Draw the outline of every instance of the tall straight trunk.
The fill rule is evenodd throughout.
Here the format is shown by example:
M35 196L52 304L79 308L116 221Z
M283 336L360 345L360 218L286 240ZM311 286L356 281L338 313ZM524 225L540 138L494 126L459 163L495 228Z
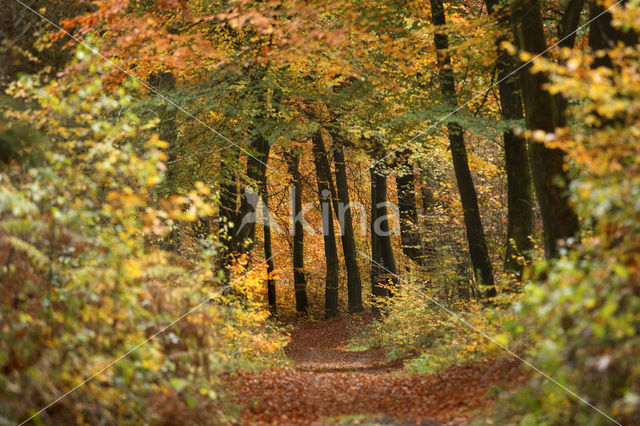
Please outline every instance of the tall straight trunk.
M338 207L335 209L342 232L342 243L347 273L348 307L350 313L363 311L362 296L362 284L356 249L352 218L345 159L343 146L334 139L334 161L336 172L337 200Z
M263 231L264 239L264 254L267 265L267 295L269 307L272 314L277 314L277 305L275 281L272 276L274 269L274 263L273 261L271 231L269 220L270 220L268 208L267 181L266 169L267 167L270 151L270 147L266 139L264 142L266 146L264 150L265 155L263 159L264 163L264 173L261 174L261 178L259 184L259 194L263 201L263 210L262 215L264 219Z
M616 28L612 26L612 17L610 13L603 13L604 9L598 0L591 0L589 3L590 25L589 40L589 46L593 52L599 52L600 55L594 54L593 68L601 67L614 68L613 63L609 54L608 50L615 48L620 43L625 46L635 46L638 42L638 33L630 29L626 31ZM600 116L598 125L596 127L600 129L620 125L624 125L624 113L622 118L607 118ZM619 7L626 7L627 0L624 0Z
M569 202L567 191L569 180L565 165L564 150L547 148L543 143L532 141L529 148L537 199L540 207L544 231L545 251L547 258L555 258L558 254L558 241L579 237L579 224L577 216ZM554 132L563 114L557 109L562 107L551 94L543 88L549 79L542 73L531 74L530 64L520 71L520 78L525 107L527 128L531 130L539 129L549 133ZM547 46L541 17L539 0L514 0L511 5L511 15L514 37L520 49L535 54L540 54L546 50Z
M376 188L376 174L375 167L370 167L371 197L370 222L371 254L371 266L370 275L372 294L374 298L381 297L387 297L389 294L388 290L383 286L382 279L384 274L384 270L381 266L383 262L381 256L380 248L376 230L377 215Z
M511 129L503 133L508 200L507 213L507 232L504 268L506 272L514 274L520 279L522 275L524 264L517 259L522 256L527 264L531 259L532 242L530 237L533 233L533 220L532 179L528 155L526 138L517 134ZM499 46L508 39L502 35L496 41L498 57L496 63L499 82L498 86L500 99L502 118L506 120L522 120L524 116L519 84L515 59L504 49ZM501 27L508 29L510 24L509 12L496 0L486 0L487 10L497 18Z
M253 246L255 235L255 221L242 222L249 215L255 215L255 205L250 202L245 192L241 193L239 209L235 211L236 207L237 187L234 179L222 186L220 205L220 218L221 224L226 230L226 235L222 235L224 243L220 253L219 264L221 270L225 275L225 281L228 277L229 267L234 259L240 254L249 252ZM251 146L252 155L247 158L246 174L248 181L257 183L259 192L262 180L266 178L266 162L269 151L269 144L262 134L258 133L252 137Z
M376 219L374 225L374 234L377 239L378 255L384 268L383 273L385 277L384 283L388 286L390 284L394 287L398 285L397 268L392 245L388 211L387 206L387 178L379 163L374 171L373 175L375 182L375 193ZM389 295L392 295L392 291L388 291Z
M559 41L558 47L562 48L564 47L573 48L575 44L576 31L580 21L580 17L585 4L585 0L570 0L557 27L557 37ZM556 104L556 127L561 127L566 126L567 122L566 109L567 111L567 99L561 93L554 95L554 100Z
M321 128L312 137L314 159L319 199L322 212L322 221L326 266L325 295L325 316L328 318L333 317L338 315L338 256L336 245L335 233L332 209L330 184L331 178L329 164L325 148Z
M275 282L273 278L274 266L272 248L272 244L271 231L269 225L265 223L264 230L264 253L267 265L267 271L268 275L267 282L267 290L268 302L271 314L274 315L277 313L277 299Z
M448 125L448 133L453 164L462 204L467 237L470 255L475 274L487 288L485 296L490 297L496 296L492 265L488 253L484 230L480 216L476 192L469 167L463 131L462 127L456 122L450 121ZM446 105L453 110L457 105L454 76L450 58L447 52L448 46L448 38L446 34L436 33L434 38L439 68L439 78L442 94ZM442 0L430 0L433 25L441 26L447 23Z
M399 154L398 167L396 181L398 196L399 217L402 247L403 253L413 261L421 263L423 253L422 242L418 227L417 202L415 187L416 177L413 171L413 166L409 161L410 151L404 151Z
M301 177L299 171L299 155L292 150L289 160L289 169L292 179L293 190L291 207L294 220L293 226L293 267L294 289L296 309L297 312L303 314L308 311L308 299L306 289L306 279L304 269L304 231L302 222L299 220L295 220L301 214L302 208L302 192Z

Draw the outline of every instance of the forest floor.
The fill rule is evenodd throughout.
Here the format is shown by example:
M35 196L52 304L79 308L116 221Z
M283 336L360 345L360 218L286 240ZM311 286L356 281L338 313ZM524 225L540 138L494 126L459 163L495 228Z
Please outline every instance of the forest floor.
M435 425L466 424L495 403L491 390L496 387L512 389L526 382L526 374L517 360L502 358L489 359L456 365L434 375L408 374L402 373L402 361L388 362L385 349L372 349L361 351L349 350L348 345L355 332L372 319L367 313L316 322L310 321L304 322L291 332L291 343L285 348L286 355L294 362L290 368L274 369L252 373L239 373L230 378L231 398L241 408L239 421L243 424L333 424Z

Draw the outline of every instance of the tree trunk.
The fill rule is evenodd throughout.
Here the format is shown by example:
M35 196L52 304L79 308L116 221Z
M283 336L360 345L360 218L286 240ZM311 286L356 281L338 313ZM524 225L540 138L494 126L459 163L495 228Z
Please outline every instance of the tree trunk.
M581 14L585 4L585 0L569 0L562 18L557 27L557 37L559 41L558 46L561 48L565 47L572 48L574 47L576 35L575 32L579 24ZM566 126L567 122L566 112L567 106L567 99L561 94L557 94L553 96L556 103L556 127L561 127Z
M486 296L491 297L496 296L496 288L494 283L493 270L489 256L482 222L480 216L476 192L469 167L466 149L462 127L456 122L450 121L447 126L454 169L461 199L468 243L471 260L476 277L480 279L482 284L487 287ZM439 77L442 94L446 105L453 110L457 105L454 76L450 58L447 52L448 46L448 39L446 34L436 33L434 37L439 67ZM446 25L446 20L442 0L430 0L433 24L439 26Z
M376 176L375 167L370 167L371 196L370 225L371 247L371 278L370 276L372 293L374 299L380 297L387 297L389 294L388 290L382 285L382 278L384 274L384 270L381 266L383 262L381 257L378 238L375 226L377 221L376 194Z
M342 243L347 273L348 307L350 313L363 311L362 296L362 284L356 249L352 218L348 184L343 146L337 142L334 137L334 160L336 171L337 200L338 207L335 209L341 229L342 235Z
M508 273L515 274L519 280L522 275L524 263L517 258L522 257L528 263L531 259L532 242L530 237L533 233L533 220L532 179L527 150L526 138L516 134L512 129L503 133L508 200L507 215L507 232L504 269ZM504 49L499 46L508 39L503 36L496 40L498 55L496 64L499 82L498 86L500 99L502 118L506 120L522 120L524 116L518 78L518 74L513 74L516 69L515 59ZM491 14L497 18L501 27L509 29L509 16L505 8L500 6L498 0L486 0L487 8Z
M578 219L569 202L567 191L569 180L565 167L564 150L548 148L542 143L532 141L530 145L530 157L536 193L541 212L544 232L546 258L555 258L558 254L558 241L578 237L579 227ZM552 95L543 88L548 81L543 73L531 74L529 64L520 71L520 78L525 106L527 128L531 130L539 129L549 133L554 132L562 115L558 111L558 104ZM539 0L514 0L511 6L511 15L514 37L520 49L535 54L543 53L547 48L540 10Z
M295 219L298 218L302 210L302 190L301 179L298 166L299 162L299 155L292 150L289 161L289 171L291 175L293 187L292 202L292 217L294 220L293 227L293 270L296 311L302 314L306 314L308 310L308 301L306 289L306 279L304 271L304 229L301 221Z
M388 286L390 284L394 287L398 285L397 269L392 245L388 211L387 206L387 180L379 163L373 172L375 183L375 193L376 219L374 223L374 233L377 239L378 255L384 268L382 272L386 278L383 283ZM392 290L387 293L392 296Z
M413 166L408 159L410 151L403 151L399 155L398 167L396 181L398 196L398 202L402 250L405 255L415 262L422 263L423 247L418 227L418 216L417 214L415 186L416 177L413 171Z
M220 201L220 221L222 230L227 230L222 232L223 246L219 255L219 265L224 275L223 279L227 281L229 267L233 260L240 254L249 252L253 246L255 237L255 221L247 219L256 214L257 199L253 204L248 198L246 192L241 194L239 210L235 211L236 205L237 187L234 179L230 182L222 185ZM269 144L262 134L257 134L252 137L251 147L252 155L248 156L246 174L248 181L257 184L259 193L261 184L266 177L266 162L269 151ZM225 168L223 163L220 168Z
M277 305L275 281L272 276L274 268L272 249L271 230L269 220L270 220L268 208L267 181L266 170L270 152L270 147L266 139L264 142L266 146L264 150L265 155L263 159L265 165L263 166L264 172L261 176L259 184L259 194L264 203L262 215L264 219L263 231L264 237L264 254L267 265L267 290L268 302L271 314L274 315L277 313Z
M604 11L600 1L596 0L589 0L589 12L591 21L589 31L589 47L594 51L608 50L616 46L617 42L622 42L626 46L634 46L638 41L638 34L631 30L625 32L612 26L612 17L610 13L606 13L596 18L599 15ZM612 68L612 63L610 58L607 54L600 57L594 55L594 61L593 66L596 67L602 66ZM620 6L624 6L628 1L624 0Z
M314 159L318 192L322 213L322 221L326 266L325 299L325 314L327 318L338 316L338 259L332 210L330 182L331 178L329 164L325 148L321 128L312 137Z

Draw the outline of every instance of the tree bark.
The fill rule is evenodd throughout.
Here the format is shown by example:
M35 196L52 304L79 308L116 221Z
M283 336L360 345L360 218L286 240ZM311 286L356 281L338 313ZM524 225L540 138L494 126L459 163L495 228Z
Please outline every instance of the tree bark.
M334 138L334 162L336 170L336 180L338 203L337 209L335 209L342 232L342 244L347 272L348 308L351 313L363 311L362 296L362 284L356 249L352 218L348 184L343 146Z
M589 0L589 12L591 21L589 31L589 47L595 52L597 51L608 50L616 46L619 41L626 46L632 46L638 43L638 34L632 30L624 31L618 29L612 26L612 17L610 13L606 13L596 18L596 17L604 12L601 1L595 0ZM610 68L612 67L611 59L607 54L600 57L594 56L593 66L596 67L602 66ZM623 8L628 1L623 0L622 4Z
M274 315L277 313L277 308L276 289L275 282L272 276L274 269L274 263L273 261L271 231L269 220L267 185L267 177L266 172L270 151L270 147L266 139L264 151L265 155L263 159L264 163L263 170L259 184L259 194L262 199L264 204L262 213L264 220L263 230L264 238L264 254L267 266L267 294L268 302L271 314Z
M417 202L415 190L415 185L416 177L413 171L413 166L408 159L410 151L404 151L399 154L396 182L398 194L398 202L402 250L405 255L415 262L422 263L423 249L422 241L418 227Z
M574 47L576 35L575 32L579 24L581 14L585 4L585 0L569 0L562 18L558 24L557 29L557 35L559 42L558 46L561 48L565 47L572 48ZM557 94L553 96L556 103L556 127L561 127L566 126L567 122L566 109L567 111L567 99L561 94Z
M457 122L451 121L447 125L453 164L462 204L467 237L470 255L475 274L487 289L485 295L490 298L496 295L496 288L494 283L493 270L489 256L483 227L479 211L477 196L469 167L463 131L462 127ZM448 46L448 38L446 34L436 32L434 38L438 61L440 86L446 104L453 110L457 105L454 76L450 58L447 52ZM434 25L441 26L447 23L442 0L430 0L431 4L432 21Z
M332 209L330 184L331 180L331 176L327 154L325 148L321 128L312 137L314 159L319 199L322 212L322 221L326 266L325 297L325 316L328 318L338 316L338 255L336 245L335 233Z
M545 251L547 258L555 258L558 254L558 241L579 237L579 224L578 219L569 202L567 191L569 180L565 167L564 150L547 148L543 143L531 141L529 149L536 193L541 212L544 231ZM520 78L525 106L527 128L531 130L539 129L549 133L554 132L562 115L558 110L559 106L554 97L543 88L548 81L543 73L532 74L529 65L520 70ZM519 48L532 54L540 54L547 49L540 9L539 0L513 0L511 7L511 16L514 36Z
M390 283L394 287L398 286L397 268L391 240L391 234L387 204L387 179L379 163L375 168L373 174L375 182L375 194L376 219L374 225L374 233L377 240L378 255L384 268L382 272L385 278L384 283L387 287ZM392 291L388 291L388 295L392 296Z
M385 297L389 296L389 292L383 285L382 278L384 274L384 270L381 266L383 262L381 257L378 238L375 225L378 217L377 213L376 190L376 176L375 167L370 167L371 196L370 223L371 253L371 270L370 275L372 294L373 298Z
M296 311L301 314L306 314L308 310L308 299L306 289L306 279L304 271L304 231L302 223L294 219L293 230L293 270ZM302 190L301 179L298 166L299 162L299 155L292 150L289 161L289 171L291 175L293 188L292 205L292 217L296 218L301 214L302 208Z
M524 263L517 258L522 257L528 263L531 259L532 242L530 237L533 233L533 220L532 179L527 150L526 138L516 134L513 129L503 133L508 200L507 213L507 234L505 252L504 270L508 273L515 274L519 280L522 275ZM515 59L504 49L499 46L508 39L503 36L496 40L498 56L496 63L499 82L498 86L500 98L502 118L506 120L522 120L524 116L518 78ZM486 0L487 10L496 17L501 27L508 29L510 24L509 12L496 0Z

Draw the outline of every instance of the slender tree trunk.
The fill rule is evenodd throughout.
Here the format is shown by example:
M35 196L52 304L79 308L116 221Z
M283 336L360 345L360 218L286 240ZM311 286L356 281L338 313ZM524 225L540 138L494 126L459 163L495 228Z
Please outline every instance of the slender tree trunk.
M387 179L379 163L373 173L375 184L376 219L374 225L374 234L377 239L378 255L384 268L383 273L386 278L385 285L391 284L393 288L398 285L397 269L391 238L391 232L387 204ZM392 291L388 291L389 295L392 295Z
M270 311L274 316L277 312L277 305L275 281L272 276L274 269L274 263L273 261L271 231L269 220L270 220L268 208L267 181L266 169L267 167L270 151L270 147L266 139L264 142L265 145L264 150L265 155L263 159L264 163L263 170L259 184L259 194L264 202L262 215L264 219L263 231L264 237L264 253L267 265L267 294Z
M390 294L387 289L383 286L382 278L383 280L384 270L381 266L383 263L376 230L377 214L378 211L376 205L376 176L375 167L370 167L371 194L370 226L371 246L371 270L370 274L372 293L374 299L380 297L386 297Z
M415 185L416 177L413 171L413 166L408 159L410 152L405 151L399 154L398 169L398 174L396 180L398 195L398 202L402 250L405 255L415 262L422 263L423 247L422 241L418 227L417 203L415 189Z
M520 280L524 265L518 258L522 256L527 264L531 260L533 221L532 179L528 155L526 138L517 134L512 130L507 130L503 135L507 181L508 204L507 211L507 232L504 269L508 273L515 274ZM496 40L498 56L496 64L498 73L500 101L502 114L502 118L506 120L522 120L524 116L518 78L515 59L504 49L499 46L508 39L503 36ZM508 29L510 22L508 11L496 0L486 0L487 8L492 15L496 16L501 27Z
M294 220L301 214L302 208L302 190L301 179L298 166L299 162L299 155L292 150L289 161L289 171L291 175L293 187L292 202L292 218L294 218L293 229L293 270L296 311L302 314L306 314L308 310L308 299L306 289L306 279L304 269L304 231L302 222L299 220Z
M219 255L219 266L224 274L225 282L229 277L229 267L235 257L240 254L249 252L253 246L255 237L255 221L249 220L249 215L255 215L257 202L250 202L245 191L241 194L239 210L235 211L236 206L237 188L234 180L222 186L220 202L220 218L221 228L226 230L222 232L223 246ZM257 134L252 137L251 147L252 155L248 157L246 175L249 182L257 183L259 193L262 180L266 178L266 161L269 150L269 143L261 134ZM220 168L225 168L223 163Z
M467 237L470 255L475 275L479 277L483 285L487 287L486 296L491 297L496 296L496 288L494 283L493 270L489 256L483 227L479 211L477 196L469 167L463 131L462 127L456 122L450 121L448 125L448 131L451 153L463 209ZM457 104L453 71L450 58L447 52L448 46L448 38L446 34L436 33L434 37L438 60L440 85L445 102L452 110ZM433 24L439 26L446 25L446 20L442 0L430 0Z
M273 278L274 266L272 248L272 244L271 231L269 225L264 225L264 250L267 266L267 271L268 275L267 282L267 290L268 302L271 314L274 315L277 313L277 299L275 282Z
M638 34L630 29L625 32L612 26L612 17L610 13L604 13L604 8L595 0L590 0L589 5L590 22L589 45L593 52L600 52L600 55L594 54L593 68L602 67L613 68L613 64L610 56L608 50L614 48L620 43L625 46L635 46L638 42ZM600 116L599 121L596 127L600 129L613 126L617 124L624 124L623 119L617 118L607 118ZM619 7L626 7L627 0L624 0Z
M326 266L325 305L325 314L327 318L339 315L338 308L338 256L336 244L334 224L332 210L330 182L331 182L331 174L321 130L320 128L313 136L312 140L313 144L313 150L319 199L322 211L322 225L323 231Z
M543 224L546 256L552 258L558 256L558 242L571 238L578 238L579 228L578 219L569 202L567 191L569 180L565 167L564 150L548 148L542 143L532 141L530 145L530 156L537 197L541 212ZM539 129L549 133L554 132L562 115L558 110L559 106L555 98L543 88L548 81L543 73L531 74L530 65L523 68L520 74L520 78L525 106L527 127L531 130ZM520 49L535 54L543 53L547 48L540 10L539 0L513 0L511 7L511 15L514 37Z
M342 232L342 243L347 273L348 307L350 313L363 311L362 296L362 286L361 277L356 249L352 218L348 184L343 146L334 139L334 160L336 171L336 181L338 201L338 207L335 209Z
M562 48L565 47L572 48L574 47L576 35L575 33L579 23L581 14L585 4L585 0L570 0L557 27L557 37L559 41L558 47ZM567 108L567 99L561 94L557 94L553 96L556 104L556 127L561 127L566 126L567 122L566 112Z

